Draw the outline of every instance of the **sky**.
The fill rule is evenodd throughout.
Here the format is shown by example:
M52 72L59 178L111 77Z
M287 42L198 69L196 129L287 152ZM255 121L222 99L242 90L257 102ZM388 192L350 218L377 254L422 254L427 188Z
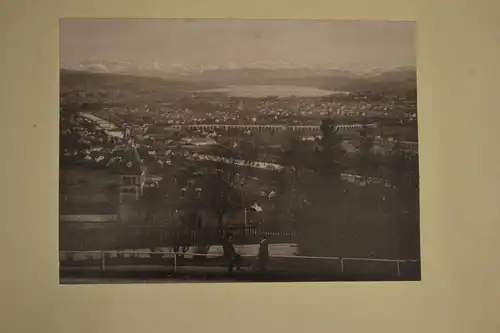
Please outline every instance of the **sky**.
M122 61L134 64L157 64L173 69L187 66L204 68L217 67L227 68L240 67L298 67L323 69L330 68L354 71L384 70L416 65L415 36L415 22L367 21L281 20L149 19L61 19L60 24L60 62L66 66L74 66L87 61Z

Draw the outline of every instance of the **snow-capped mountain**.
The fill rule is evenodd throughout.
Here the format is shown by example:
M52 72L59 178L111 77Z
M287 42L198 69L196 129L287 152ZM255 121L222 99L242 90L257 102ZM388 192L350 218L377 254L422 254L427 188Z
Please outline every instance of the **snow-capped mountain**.
M272 61L249 61L245 63L241 63L229 62L223 65L203 64L192 65L181 63L176 63L166 64L156 61L133 63L128 61L116 60L90 60L76 64L69 64L61 63L61 68L66 69L103 73L144 74L144 72L150 75L154 73L161 74L193 75L196 74L220 72L243 71L251 71L255 72L262 71L278 71L290 73L294 76L299 75L310 75L312 74L321 76L333 73L345 75L355 75L360 76L364 75L373 76L386 72L381 70L364 71L350 72L337 69L333 67L327 68L319 66L309 65L300 65L290 61L270 62Z
M351 72L332 68L328 69L310 67L300 67L293 63L251 62L247 64L229 63L222 66L218 66L209 64L191 65L180 63L174 63L166 65L156 61L138 63L116 60L118 61L88 61L77 64L61 64L61 68L85 72L130 75L148 77L155 77L172 80L228 85L241 84L266 84L270 85L281 84L312 86L327 89L347 88L367 86L377 83L396 85L403 84L412 86L416 85L416 70L412 67L402 67L391 70L376 70L365 72Z

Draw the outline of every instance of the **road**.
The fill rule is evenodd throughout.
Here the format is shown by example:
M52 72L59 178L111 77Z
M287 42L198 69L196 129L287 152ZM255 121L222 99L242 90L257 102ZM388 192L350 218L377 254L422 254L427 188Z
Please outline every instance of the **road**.
M94 122L94 123L105 131L107 135L114 137L121 138L123 138L123 133L119 127L112 123L107 120L101 118L94 115L90 113L84 112L80 112L80 116Z
M173 266L147 265L128 265L126 266L110 266L103 271L100 267L66 267L60 269L61 284L74 283L80 281L90 281L84 283L107 283L136 283L181 282L187 281L192 282L233 282L286 281L323 280L338 280L338 274L322 274L323 276L308 274L294 273L281 269L273 269L263 274L250 266L242 267L240 271L228 272L227 267L221 266L178 266L174 273Z

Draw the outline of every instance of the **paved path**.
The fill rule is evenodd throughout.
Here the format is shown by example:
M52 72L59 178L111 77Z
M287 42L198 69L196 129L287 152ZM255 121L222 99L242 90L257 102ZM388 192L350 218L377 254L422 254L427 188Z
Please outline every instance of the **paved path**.
M116 266L103 271L99 267L89 268L69 268L61 269L60 274L60 284L119 284L142 283L168 283L225 282L290 282L335 281L385 281L398 280L394 276L366 274L351 276L342 276L338 273L326 273L292 272L276 269L270 270L264 274L247 268L229 273L225 267L217 266L213 267L181 266L174 273L172 267L152 266Z
M137 272L164 272L169 273L173 272L173 266L151 265L114 265L106 267L104 273L114 273ZM176 271L178 273L227 273L227 267L221 266L177 266ZM61 267L60 271L66 274L76 273L97 272L103 272L101 267L94 266L90 267L78 267ZM247 272L252 269L249 267L243 267L242 270Z

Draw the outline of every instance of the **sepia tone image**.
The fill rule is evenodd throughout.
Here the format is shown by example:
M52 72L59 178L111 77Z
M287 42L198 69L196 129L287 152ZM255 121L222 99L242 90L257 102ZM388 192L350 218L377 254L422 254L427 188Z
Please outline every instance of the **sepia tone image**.
M209 282L358 281L420 281L419 178L415 26L414 22L295 20L160 19L60 19L60 157L59 200L59 275L62 284Z

